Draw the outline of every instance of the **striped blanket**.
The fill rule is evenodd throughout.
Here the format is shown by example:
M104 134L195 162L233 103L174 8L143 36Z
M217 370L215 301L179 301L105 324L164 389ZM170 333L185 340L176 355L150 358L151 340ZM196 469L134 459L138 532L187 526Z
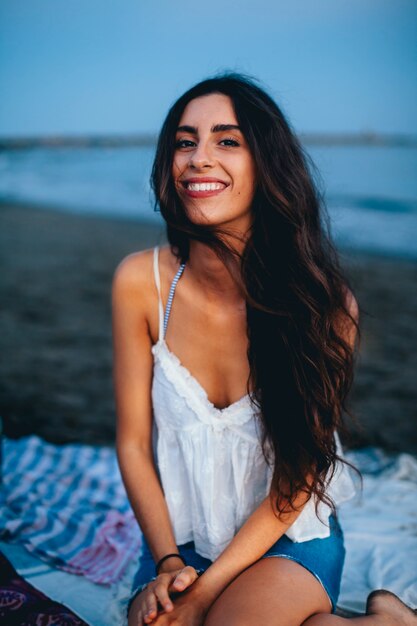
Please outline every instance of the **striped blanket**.
M15 441L4 439L3 487L0 491L0 538L23 545L31 552L54 567L83 575L91 581L104 584L118 583L110 588L106 585L100 588L100 597L115 590L127 602L134 570L139 559L141 536L136 522L130 509L120 476L114 449L81 445L53 446L33 436ZM417 459L407 454L390 455L373 447L346 453L347 458L363 472L363 495L341 506L339 514L344 531L347 554L338 605L343 609L360 612L364 611L366 597L373 588L386 588L396 593L410 606L417 606L417 574L415 565L417 552L416 518L417 514ZM59 601L69 606L87 621L92 598L73 591L75 583L89 583L82 578L62 585ZM105 618L99 624L121 623L121 619L107 618L110 613L104 608ZM122 611L123 602L117 601L117 607ZM38 577L30 582L40 584Z
M114 449L107 447L94 447L75 444L60 446L49 444L34 435L17 440L3 439L2 487L0 491L0 538L22 543L28 550L54 566L71 573L83 575L95 583L111 584L119 580L132 559L137 560L141 543L141 534L128 502L118 467Z

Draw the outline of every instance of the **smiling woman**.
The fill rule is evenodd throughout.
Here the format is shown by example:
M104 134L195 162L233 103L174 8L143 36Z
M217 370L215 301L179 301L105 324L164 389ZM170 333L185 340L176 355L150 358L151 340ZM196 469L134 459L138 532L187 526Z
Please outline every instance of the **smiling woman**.
M176 136L176 148L173 166L173 176L178 194L192 221L216 225L226 224L247 233L251 222L251 207L255 189L255 163L246 141L238 125L235 112L230 98L222 94L210 94L191 101L184 110ZM189 199L205 199L205 202L193 202ZM224 119L222 124L217 122Z
M226 75L201 82L183 95L170 109L160 135L151 178L156 199L167 225L169 246L130 255L117 268L113 289L114 333L114 373L117 408L117 453L127 492L146 541L133 585L128 618L130 626L141 624L196 626L242 626L249 624L289 626L342 625L346 620L335 615L345 552L336 508L354 492L338 436L352 380L358 325L358 307L324 223L325 211L311 177L303 150L277 104L256 83L238 75ZM367 615L355 619L357 625L413 624L417 617L392 594L377 592L368 598Z

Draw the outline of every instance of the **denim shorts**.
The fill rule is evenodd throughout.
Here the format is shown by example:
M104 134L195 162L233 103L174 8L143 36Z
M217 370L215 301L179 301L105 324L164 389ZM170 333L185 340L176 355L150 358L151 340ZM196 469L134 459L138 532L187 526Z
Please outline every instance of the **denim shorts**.
M335 610L340 591L340 587L345 554L343 532L337 519L331 514L329 521L331 534L328 538L318 539L302 542L294 542L284 534L261 558L280 557L292 560L300 564L313 574L322 585L328 596L332 606L332 614ZM129 602L128 611L133 600L140 591L143 585L150 581L155 574L155 564L146 541L144 539L142 553L139 567L134 577L131 596ZM184 557L187 564L193 566L196 570L204 571L211 565L211 561L197 553L194 548L194 541L178 546L179 553Z

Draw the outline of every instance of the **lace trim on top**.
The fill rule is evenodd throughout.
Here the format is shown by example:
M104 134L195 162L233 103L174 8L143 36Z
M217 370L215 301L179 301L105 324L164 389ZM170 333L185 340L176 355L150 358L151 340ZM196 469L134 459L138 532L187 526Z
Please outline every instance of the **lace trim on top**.
M216 408L200 383L170 350L163 336L164 313L161 296L157 248L154 255L154 268L159 300L159 339L152 347L154 366L152 389L155 424L155 454L173 525L177 544L193 539L200 554L214 560L267 493L272 473L264 459L260 446L258 411L247 394L224 409ZM294 541L306 541L310 539L329 536L328 517L331 509L322 503L318 505L320 518L316 517L313 497L285 534ZM354 495L353 481L342 464L327 487L336 504ZM335 433L339 453L340 441Z
M166 377L175 387L177 393L183 398L199 420L211 425L216 424L220 430L231 425L242 425L252 418L256 412L251 402L249 394L247 394L227 407L221 409L216 407L209 399L205 390L198 381L181 362L177 356L169 349L165 340L161 339L151 347L156 363L159 363Z

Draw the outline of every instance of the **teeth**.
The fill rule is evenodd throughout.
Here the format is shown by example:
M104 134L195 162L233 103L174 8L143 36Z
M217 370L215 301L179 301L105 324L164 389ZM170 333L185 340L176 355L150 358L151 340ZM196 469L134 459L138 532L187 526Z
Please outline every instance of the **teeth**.
M187 188L192 191L210 191L219 190L224 188L224 185L221 183L188 183Z

